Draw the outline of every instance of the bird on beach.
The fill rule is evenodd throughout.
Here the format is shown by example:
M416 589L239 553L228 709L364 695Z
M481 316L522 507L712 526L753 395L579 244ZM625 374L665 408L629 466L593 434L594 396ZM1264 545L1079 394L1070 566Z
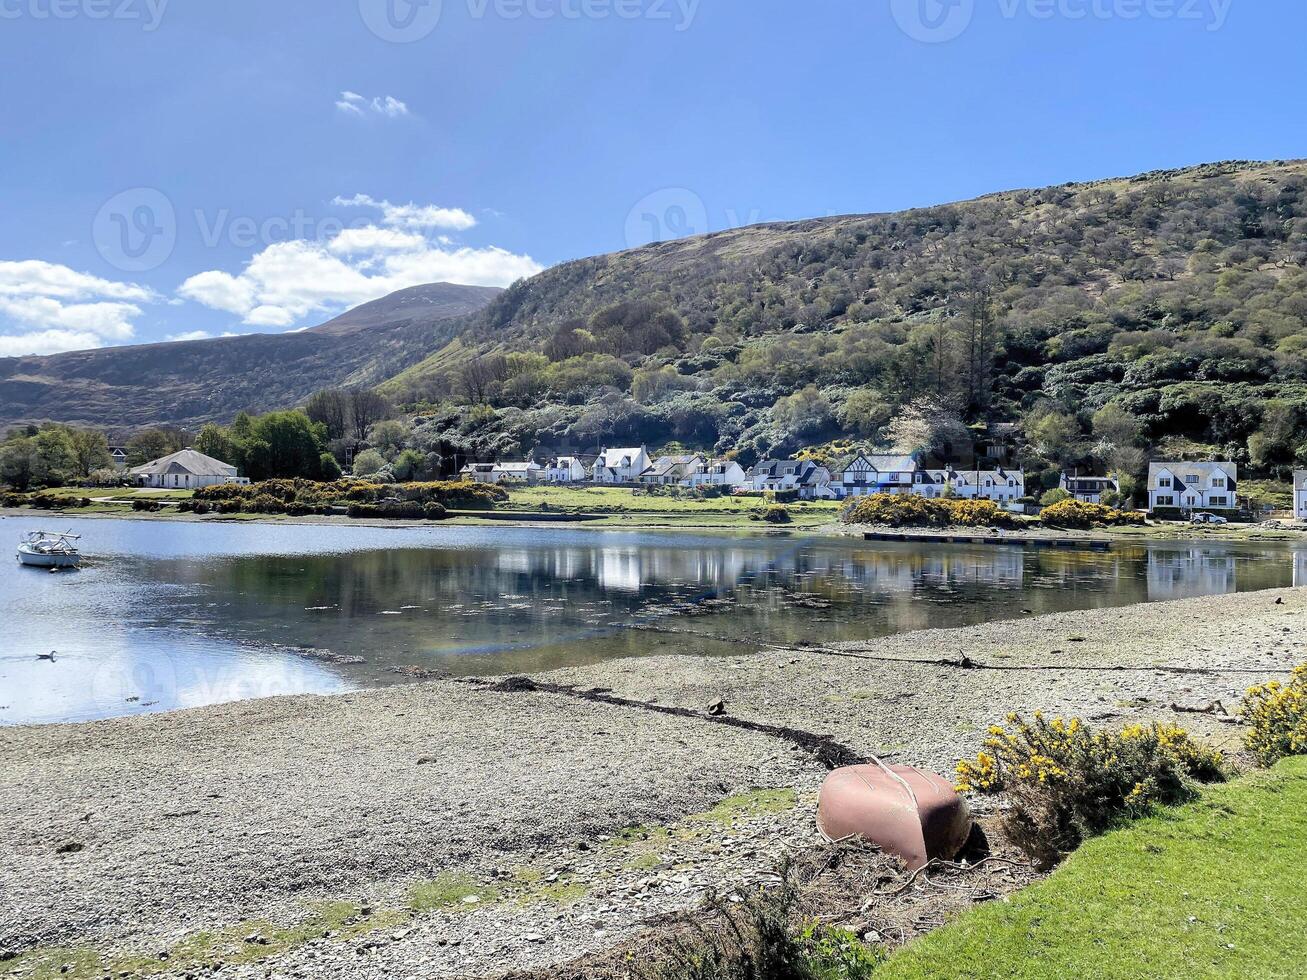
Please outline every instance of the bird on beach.
M47 654L38 654L38 660L52 662L56 661L57 651L52 651Z

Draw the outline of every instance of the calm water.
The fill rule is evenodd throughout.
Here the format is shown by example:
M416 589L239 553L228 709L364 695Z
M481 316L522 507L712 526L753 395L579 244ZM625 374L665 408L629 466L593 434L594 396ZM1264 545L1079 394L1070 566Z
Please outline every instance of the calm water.
M77 573L49 574L0 559L0 602L6 639L0 650L0 725L91 719L288 693L335 691L407 681L414 668L443 675L508 672L667 652L709 655L753 649L765 640L825 642L1064 610L1288 586L1307 579L1307 551L1280 546L1163 543L1122 547L1105 554L972 546L923 546L809 538L491 528L384 529L357 527L62 520L56 527L82 533L87 564ZM53 524L48 518L0 520L0 544L10 549L24 532ZM54 663L36 659L54 650Z

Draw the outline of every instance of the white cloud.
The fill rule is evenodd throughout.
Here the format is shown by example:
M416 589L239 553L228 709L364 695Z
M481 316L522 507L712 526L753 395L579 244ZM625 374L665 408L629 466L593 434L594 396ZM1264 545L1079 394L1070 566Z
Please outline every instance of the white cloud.
M372 226L345 229L330 242L328 247L333 254L341 256L390 251L409 251L421 248L425 243L423 236L419 234Z
M135 284L117 282L78 272L66 266L38 260L0 261L0 295L20 296L27 295L41 295L70 299L82 299L95 297L148 302L156 298L151 290Z
M242 315L255 305L254 287L250 282L240 280L223 271L207 271L188 278L178 291L182 297L193 300L211 308Z
M412 203L397 205L387 200L377 200L366 194L357 194L350 198L336 197L332 204L343 207L365 207L381 211L381 223L388 227L414 231L445 229L464 232L477 224L476 219L465 210L428 205L417 205Z
M195 330L192 331L169 335L165 339L170 342L177 342L194 341L210 339L214 336L206 330Z
M94 334L64 330L45 330L16 335L0 334L0 357L10 357L34 355L44 355L73 350L83 350L103 346L101 339Z
M335 104L337 110L343 114L358 117L377 116L392 119L401 118L410 115L410 111L406 103L389 95L381 96L370 99L351 91L343 91Z
M0 331L0 356L53 353L64 350L87 349L132 339L135 333L134 321L142 315L141 303L155 302L160 298L148 288L136 284L107 280L60 265L38 260L0 261Z
M454 243L446 237L421 234L421 227L469 227L475 222L463 211L410 204L397 206L359 194L349 200L338 198L337 205L375 208L381 212L384 226L370 225L346 229L324 242L300 240L274 243L253 256L238 276L214 269L188 278L179 288L179 294L211 308L237 314L249 326L288 328L309 316L352 307L406 287L440 281L477 285L505 286L542 270L532 258L495 247L471 247Z

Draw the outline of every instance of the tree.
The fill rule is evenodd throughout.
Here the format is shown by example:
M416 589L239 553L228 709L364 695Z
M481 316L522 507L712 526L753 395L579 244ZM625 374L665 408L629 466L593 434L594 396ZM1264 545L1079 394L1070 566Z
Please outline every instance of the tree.
M179 451L184 447L179 431L174 429L154 428L139 432L127 442L127 465L132 467L144 464Z
M109 450L107 438L102 431L88 429L78 429L71 432L76 465L76 475L83 478L90 477L95 471L112 467L113 463Z
M997 331L989 286L977 281L962 291L959 298L963 309L964 378L966 389L966 409L969 414L982 414L989 406L992 393L992 373L997 337Z
M47 426L35 438L36 461L33 476L35 482L49 486L61 486L77 475L77 455L71 431L64 426Z
M896 452L908 454L927 454L951 460L971 444L970 433L957 414L932 399L924 398L905 406L886 428L886 438Z
M374 475L380 471L387 465L385 459L376 450L368 449L358 454L354 461L352 473L356 477L366 477Z
M392 408L388 400L376 391L369 389L355 389L350 392L350 424L355 442L355 448L365 442L368 431L377 423L391 416Z
M1027 418L1025 425L1026 434L1031 444L1041 456L1064 466L1080 452L1080 429L1075 419L1049 406L1045 406L1038 409Z
M367 435L367 442L370 447L378 451L388 460L392 460L404 449L411 437L412 433L408 426L398 420L387 420L378 423L370 429Z
M1048 490L1039 499L1040 506L1045 507L1049 507L1067 500L1072 499L1072 494L1059 487Z
M227 431L217 425L211 423L205 425L197 436L193 448L197 451L213 458L232 465L240 466L242 461L239 451Z
M247 476L256 481L277 478L301 477L317 480L321 474L321 456L325 450L323 428L312 422L301 410L270 412L253 420L250 439L245 448Z
M27 491L33 483L37 466L36 439L30 436L21 436L8 439L0 448L0 479L17 491Z
M397 480L403 482L409 482L421 479L426 473L428 465L427 457L413 449L406 449L397 456L392 464L392 469Z
M783 397L776 402L773 408L773 417L778 427L791 436L800 438L818 434L833 421L833 412L830 402L815 386L809 386L789 396Z
M305 405L305 414L314 422L323 425L328 443L343 439L348 433L352 422L352 413L353 399L351 393L344 389L336 388L322 390L310 396Z
M839 410L839 420L846 431L850 431L864 437L872 438L878 436L893 416L893 408L885 400L881 393L871 388L864 388L851 393Z
M333 454L329 452L325 452L320 455L320 463L319 467L321 479L329 482L339 480L343 474L341 466Z

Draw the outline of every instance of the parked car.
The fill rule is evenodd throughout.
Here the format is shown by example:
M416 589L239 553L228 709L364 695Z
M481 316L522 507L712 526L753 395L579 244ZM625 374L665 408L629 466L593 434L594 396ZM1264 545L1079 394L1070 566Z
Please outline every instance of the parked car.
M1191 523L1197 524L1216 525L1224 525L1228 524L1228 520L1221 516L1215 514L1203 512L1193 514L1191 518Z

